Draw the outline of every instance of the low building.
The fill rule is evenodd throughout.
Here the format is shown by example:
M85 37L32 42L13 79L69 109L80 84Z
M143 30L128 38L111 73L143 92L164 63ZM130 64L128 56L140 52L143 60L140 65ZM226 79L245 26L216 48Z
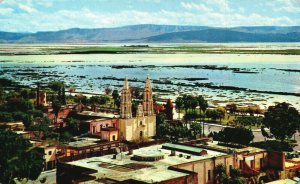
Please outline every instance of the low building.
M300 173L300 158L292 158L294 159L285 160L284 168L284 172L282 174L281 178L286 178L293 179L295 177L299 177Z
M35 138L34 132L30 131L13 131L16 133L19 135L20 135L26 139L30 139L28 140Z
M195 144L201 147L218 151L234 155L236 157L234 165L236 169L237 168L241 169L242 173L244 176L249 175L257 175L261 169L266 168L264 167L268 165L268 154L267 150L262 149L254 147L232 147L224 145L220 145L216 142L212 142L207 142L205 145L201 144Z
M166 143L167 144L150 146L127 152L120 152L116 154L107 155L99 157L95 157L64 163L58 163L57 172L57 183L124 183L128 184L141 183L176 183L180 184L189 183L193 184L202 183L213 183L215 178L213 171L216 164L222 163L229 169L234 161L233 156L220 152L187 145L174 144Z
M266 183L267 184L297 184L300 182L295 180L289 179L280 179L282 180L278 180Z
M39 149L44 155L44 170L50 170L56 168L57 153L58 151L57 146L49 146L41 145L37 147L39 148Z
M24 126L23 122L0 122L0 129L15 131L23 131L25 130L25 126Z
M58 114L57 121L58 124L61 123L65 122L64 121L68 116L72 109L71 108L67 106L63 106L63 108L62 106ZM53 123L55 119L55 115L53 110L52 107L48 106L47 105L46 111L47 111L46 113L49 119L50 119Z
M60 147L62 151L67 158L69 156L84 155L88 157L90 155L101 155L104 153L110 152L111 151L115 149L120 147L120 143L118 141L114 141L110 142L105 140L103 140L96 138L90 138L86 137L82 138L78 138L76 141L70 142L66 145Z

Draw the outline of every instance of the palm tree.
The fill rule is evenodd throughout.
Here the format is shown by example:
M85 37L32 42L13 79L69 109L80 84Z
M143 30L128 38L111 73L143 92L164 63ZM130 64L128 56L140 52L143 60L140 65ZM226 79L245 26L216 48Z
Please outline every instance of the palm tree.
M176 107L175 107L179 112L178 120L179 118L180 120L180 111L183 105L183 98L181 97L177 97L176 102L175 100Z
M114 100L114 108L116 106L116 102L119 97L119 93L118 90L113 90L112 95L112 96Z
M206 101L202 95L199 95L197 98L199 106L200 106L200 110L202 111L203 118L205 115L206 109L208 108L208 104L207 99ZM203 129L202 127L203 135L204 137L204 121L201 122L203 123L202 125Z
M198 105L198 102L196 98L194 97L190 99L190 106L193 111L194 120L196 117L196 109Z
M183 95L183 104L185 111L185 115L186 125L187 123L187 119L188 121L187 117L188 113L188 109L192 108L191 107L191 103L193 98L191 95Z

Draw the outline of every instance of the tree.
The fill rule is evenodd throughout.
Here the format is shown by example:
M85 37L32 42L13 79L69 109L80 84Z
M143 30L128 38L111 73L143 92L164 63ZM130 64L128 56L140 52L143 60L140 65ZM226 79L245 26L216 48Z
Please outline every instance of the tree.
M65 91L65 87L64 82L62 88L61 102L63 105L66 105L66 100Z
M190 106L194 113L195 113L196 109L198 105L198 102L196 98L192 97L191 99L190 97Z
M198 103L200 108L203 113L204 115L207 108L208 108L208 104L207 100L205 100L203 96L199 95L197 98Z
M206 111L206 115L207 117L213 119L211 120L216 120L218 118L218 114L217 110L213 109L209 109Z
M240 128L235 128L227 127L217 133L215 133L213 134L213 138L214 140L226 143L233 143L241 145L249 145L249 144L254 138L254 136L251 130L250 129Z
M0 130L0 142L3 144L0 144L0 183L14 183L13 179L17 178L18 179L27 179L36 180L40 174L43 168L43 155L34 148L32 148L32 144L28 140L17 134L9 131Z
M119 97L119 93L118 90L113 90L112 95L112 96L114 100L114 107L116 107L116 101L117 101Z
M79 133L80 126L80 122L78 120L71 118L69 118L65 121L67 122L67 126L68 132L69 132L73 135L78 135Z
M61 107L61 105L62 105L60 101L56 99L54 99L52 103L52 105L53 111L55 115L55 123L57 123L58 115L60 111Z
M192 134L195 138L198 134L201 134L202 127L200 123L194 122L191 124L191 128Z
M157 130L156 135L158 138L166 138L169 134L170 136L171 129L169 124L165 122L162 123L161 123L157 126Z
M10 122L14 121L14 118L13 118L11 113L7 112L0 112L0 122Z
M120 98L117 98L115 102L115 103L119 110L121 102Z
M30 95L30 90L28 89L22 89L20 94L22 98L28 100Z
M110 98L107 96L100 96L99 100L99 104L102 105L104 105L110 101Z
M226 173L226 169L224 165L222 164L218 164L215 168L214 173L219 184L224 184L230 182L228 181L229 179Z
M274 135L276 139L280 139L282 143L286 138L291 138L296 132L296 130L299 130L300 126L299 127L300 121L299 122L300 117L299 113L294 107L290 107L289 104L285 103L280 103L275 106L270 106L265 114L263 121L263 124L270 129L270 132Z
M54 82L50 82L48 86L55 92L57 93L59 99L61 99L61 97L62 87L64 86L63 82L59 81L52 81Z
M198 103L201 111L202 111L203 117L205 117L206 111L208 107L208 104L207 99L206 101L202 95L199 95L197 98ZM202 134L204 137L204 121L202 121L202 128L203 126L202 130L203 130Z
M108 87L106 88L105 89L105 93L106 95L110 95L112 91L112 89Z
M71 141L72 137L73 137L71 133L67 131L63 132L60 136L60 141L66 143Z
M22 121L24 125L26 128L30 127L32 123L32 119L30 115L26 113L18 111L13 113L12 114L14 121Z
M254 125L260 126L262 122L262 117L246 116L240 116L236 118L235 121L236 124L241 125L245 127L246 126L256 126Z
M225 108L221 107L217 107L216 112L217 110L217 114L216 114L218 119L221 121L222 118L223 120L224 116L225 118L226 112Z
M100 97L98 96L91 96L89 100L90 104L95 105L100 103Z
M241 173L239 169L231 169L230 172L230 177L229 184L243 184L245 183L241 177Z
M50 127L49 127L51 123L50 119L48 117L44 117L42 118L37 118L36 120L36 124L30 127L30 129L37 132L36 136L37 136L39 140L40 138L44 140L52 136L50 135L53 133L53 129Z
M191 104L193 97L190 95L183 95L183 106L185 110L185 114L188 114L188 109L191 108ZM187 118L186 121L187 123Z
M21 99L16 105L13 111L18 110L23 111L21 112L26 112L30 110L33 110L34 108L33 103L29 100Z
M214 172L217 180L219 184L244 184L244 182L242 178L241 179L241 174L240 170L236 169L231 169L230 172L230 178L228 177L226 173L226 169L224 165L222 164L218 164L215 169Z
M156 123L157 129L156 136L160 138L164 138L169 135L170 135L170 128L169 124L165 122L166 116L163 112L159 113L156 117Z
M1 85L0 83L0 105L2 105L4 103L5 99L5 92L2 86Z
M180 111L183 105L183 98L181 97L177 97L176 101L175 102L176 107L175 105L175 107L179 112L180 115ZM180 120L180 117L179 118Z
M217 120L218 118L221 122L221 119L225 117L225 113L226 113L224 108L223 107L219 107L216 109L210 109L206 111L206 116L212 119L213 120Z
M226 107L229 111L231 114L235 114L237 110L237 105L233 103L229 104L227 104Z
M173 109L174 107L172 102L171 99L168 99L167 104L166 102L165 108L166 118L169 120L173 120Z

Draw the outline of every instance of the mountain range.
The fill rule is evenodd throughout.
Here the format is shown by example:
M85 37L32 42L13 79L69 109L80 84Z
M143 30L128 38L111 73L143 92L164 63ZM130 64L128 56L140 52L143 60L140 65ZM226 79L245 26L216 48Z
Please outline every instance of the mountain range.
M196 26L163 25L146 24L139 25L135 25L112 28L103 28L89 29L75 28L57 31L48 31L32 33L28 33L0 32L0 43L96 43L119 42L128 42L141 43L154 42L173 43L186 42L197 43L205 42L212 43L216 42L220 43L237 42L300 42L300 26L291 26L287 27L275 26L236 27L228 28L218 27Z

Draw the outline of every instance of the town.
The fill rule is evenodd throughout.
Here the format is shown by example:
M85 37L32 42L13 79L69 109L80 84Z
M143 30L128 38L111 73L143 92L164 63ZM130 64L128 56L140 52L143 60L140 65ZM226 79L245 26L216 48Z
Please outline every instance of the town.
M144 183L183 183L203 184L226 183L271 183L282 182L295 183L299 182L299 176L300 164L299 153L292 149L298 144L294 136L298 136L300 115L298 111L287 103L279 103L262 110L259 106L241 106L232 103L217 107L213 106L204 98L204 94L195 95L181 94L174 100L162 101L153 91L150 77L145 77L144 88L138 88L131 85L129 79L124 78L123 86L117 89L106 88L103 94L85 94L76 92L76 88L65 85L63 81L51 81L45 84L37 82L34 87L20 87L12 80L0 78L0 139L2 143L0 147L0 183L19 183L23 182L54 183L121 183L125 184Z

